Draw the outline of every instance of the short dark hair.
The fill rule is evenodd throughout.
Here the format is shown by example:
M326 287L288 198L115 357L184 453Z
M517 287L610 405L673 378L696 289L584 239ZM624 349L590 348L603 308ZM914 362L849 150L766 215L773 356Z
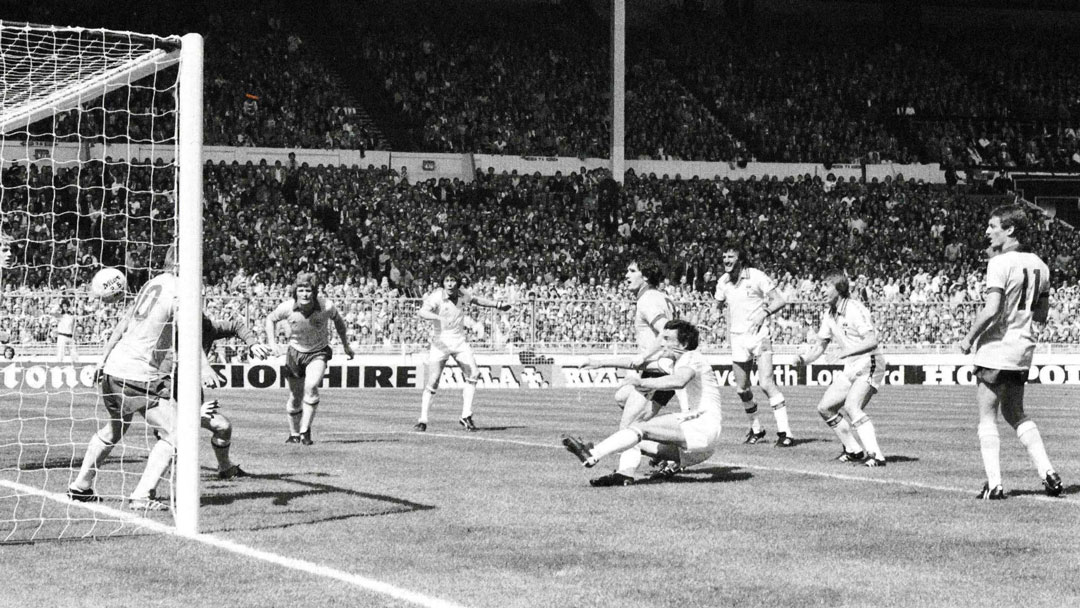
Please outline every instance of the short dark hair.
M654 258L635 259L633 262L638 268L647 282L655 287L659 285L665 275L665 270L661 263Z
M1029 230L1030 224L1029 218L1026 212L1021 206L1014 204L1009 204L996 207L991 213L991 217L998 217L1002 228L1003 229L1013 228L1012 237L1017 240L1023 242L1026 238Z
M676 330L678 342L689 351L695 350L698 348L700 336L699 330L691 323L685 320L679 319L668 320L664 327L665 330Z
M738 265L743 268L747 268L754 267L753 261L750 253L746 247L739 243L733 241L728 243L721 249L721 254L731 251L735 252L738 257Z

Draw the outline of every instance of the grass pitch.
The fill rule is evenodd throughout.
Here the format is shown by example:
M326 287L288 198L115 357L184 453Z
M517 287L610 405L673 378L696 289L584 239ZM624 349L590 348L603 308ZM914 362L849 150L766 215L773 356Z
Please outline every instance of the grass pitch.
M411 431L419 406L419 390L325 391L314 429L315 446L285 445L284 391L219 391L222 408L235 424L233 459L255 476L228 482L216 481L206 433L201 520L205 540L150 534L99 539L0 545L0 604L7 606L282 606L286 605L523 607L868 606L1080 605L1080 421L1077 389L1033 385L1028 388L1028 408L1067 487L1063 498L1046 498L1023 449L1002 422L1002 464L1009 500L991 503L973 499L983 481L972 387L885 387L868 408L890 461L885 469L866 469L833 462L840 446L814 410L823 388L792 387L786 391L797 446L787 449L741 445L747 422L731 390L725 392L724 444L711 460L669 481L622 488L591 488L586 481L615 467L612 458L587 471L558 442L567 431L595 442L614 430L618 416L609 391L478 391L473 434L457 426L460 391L440 390L427 434ZM77 443L20 480L33 486L51 466L82 453ZM63 434L85 442L94 424L86 420ZM61 492L67 470L43 479L49 491ZM763 420L773 436L772 416L763 409ZM45 499L62 510L82 508ZM167 513L150 519L171 524Z

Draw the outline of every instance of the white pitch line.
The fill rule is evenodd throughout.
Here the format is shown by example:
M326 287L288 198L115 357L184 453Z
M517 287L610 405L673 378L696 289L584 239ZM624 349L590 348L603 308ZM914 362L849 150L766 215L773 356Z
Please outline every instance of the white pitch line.
M340 581L362 589L428 608L465 608L460 604L405 589L374 579L314 563L247 546L233 541L208 534L187 535L179 533L174 527L141 517L133 513L119 510L99 504L72 501L64 495L45 491L6 480L0 480L1 485L23 493L46 498L62 504L68 504L111 517L161 533L188 539L216 548L317 576Z
M711 464L787 474L795 474L835 479L845 481L865 482L908 487L951 493L968 493L969 489L947 486L939 486L903 480L874 478L818 471L767 466L742 463L708 460ZM324 433L324 435L354 436L359 435L418 435L461 440L500 443L563 450L564 446L518 440L482 437L474 434L467 435L442 433L420 433L413 431L365 431L361 432L340 432ZM1026 498L1044 501L1056 504L1080 505L1080 502L1070 500L1059 497L1053 497L1032 494L1019 496Z

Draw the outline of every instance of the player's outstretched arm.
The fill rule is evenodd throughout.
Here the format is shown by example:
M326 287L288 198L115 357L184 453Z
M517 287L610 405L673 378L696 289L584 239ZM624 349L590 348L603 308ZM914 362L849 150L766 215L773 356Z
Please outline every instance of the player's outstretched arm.
M647 390L674 390L683 388L692 381L696 373L693 368L686 366L676 367L671 374L653 378L642 378L639 376L628 377L626 383L637 388Z
M502 311L507 311L511 310L512 306L504 301L477 296L473 296L472 302L483 307L496 308Z

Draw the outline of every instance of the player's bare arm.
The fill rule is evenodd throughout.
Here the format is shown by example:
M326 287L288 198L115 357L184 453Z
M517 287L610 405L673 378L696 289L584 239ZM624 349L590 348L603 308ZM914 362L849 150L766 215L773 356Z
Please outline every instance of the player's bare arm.
M800 366L811 363L822 356L831 340L824 339L807 345L799 350L802 351L797 355L795 365Z
M694 379L696 373L691 367L677 367L671 374L654 378L643 378L636 376L628 378L626 383L643 390L671 390L682 389Z
M767 318L778 312L789 304L782 294L775 288L766 295L766 302L759 308L752 313L749 322L751 332L757 332L761 327Z
M335 314L333 318L333 323L343 346L343 350L349 359L354 358L354 352L349 343L347 333L347 327L345 321L339 314Z
M968 333L959 343L959 347L962 353L966 354L970 353L973 343L999 313L1001 309L1003 300L1003 293L999 290L990 290L986 294L983 308L978 312Z
M502 311L508 311L512 308L511 305L503 301L477 296L472 296L472 302L479 306L491 308L496 308Z

